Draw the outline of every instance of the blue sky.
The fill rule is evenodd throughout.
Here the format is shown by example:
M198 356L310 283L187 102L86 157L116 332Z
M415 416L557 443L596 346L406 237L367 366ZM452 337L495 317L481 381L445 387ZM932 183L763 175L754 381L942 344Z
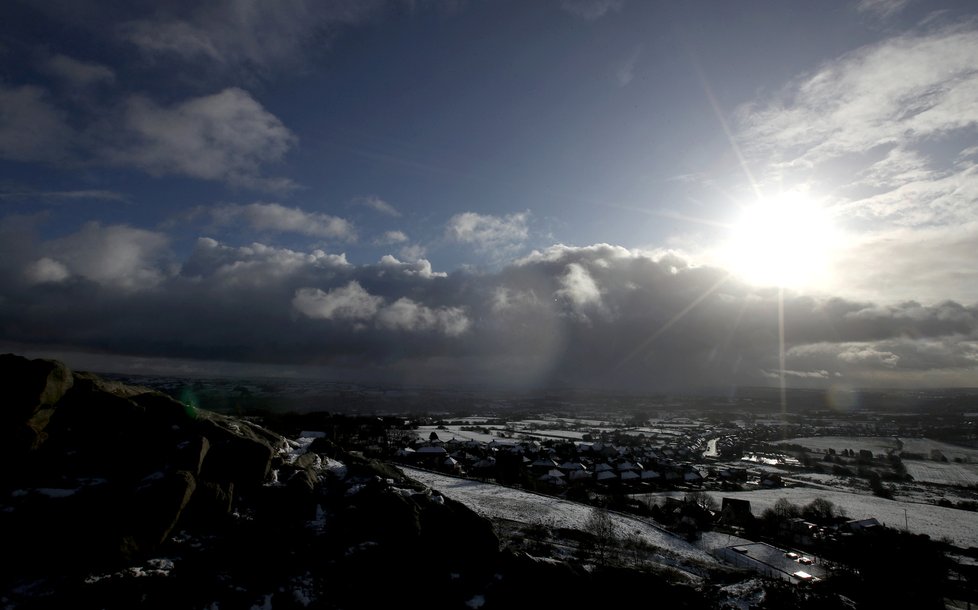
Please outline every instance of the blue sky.
M635 0L224 2L6 2L0 13L0 250L0 341L11 350L73 358L81 366L135 370L230 370L236 367L422 382L514 380L525 385L567 384L651 388L672 384L764 384L777 380L810 385L975 385L978 381L978 212L978 13L971 2L864 0L848 2L639 2ZM785 328L777 330L777 286L784 287Z

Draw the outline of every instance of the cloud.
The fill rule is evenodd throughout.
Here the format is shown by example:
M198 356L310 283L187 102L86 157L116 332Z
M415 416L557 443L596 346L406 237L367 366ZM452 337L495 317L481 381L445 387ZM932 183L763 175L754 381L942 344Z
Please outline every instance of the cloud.
M24 190L0 192L0 200L36 200L50 202L56 202L86 200L117 201L121 202L130 200L128 196L120 192L98 189L80 189L82 190L56 191Z
M306 253L286 248L279 248L256 242L248 246L236 247L227 246L211 238L199 238L192 254L181 269L181 276L200 282L208 282L211 286L242 287L265 287L279 284L292 278L314 277L323 273L330 275L343 272L353 267L347 260L345 254L330 254L318 249Z
M238 88L229 88L215 94L190 99L171 106L162 106L143 96L132 96L126 102L123 119L124 133L117 138L109 134L101 149L101 156L110 164L134 167L155 175L178 174L202 179L224 181L233 185L270 190L289 189L292 185L288 180L264 178L261 171L265 164L279 162L298 139L279 119L267 111L247 92Z
M378 264L381 269L389 269L396 270L405 274L426 278L439 277L447 277L447 273L443 272L434 272L431 265L430 261L421 258L411 262L403 262L390 255L384 255Z
M374 243L378 245L388 245L402 243L409 241L408 236L403 231L395 230L383 232L385 233L374 240Z
M297 291L292 303L297 310L308 318L334 320L363 320L372 318L377 314L383 299L369 294L355 281L351 281L347 285L333 289L327 292L314 288L301 288Z
M100 84L111 84L115 82L115 73L108 67L98 63L82 61L62 54L56 54L44 61L41 67L46 72L54 76L70 86L78 88L85 88Z
M805 166L853 153L865 153L879 146L900 146L908 150L927 138L940 138L978 124L978 75L973 68L978 60L978 30L951 28L923 34L907 33L854 51L791 84L771 101L741 108L740 117L747 150L756 155L769 153L786 166Z
M162 264L169 239L163 234L122 225L104 226L96 222L88 222L78 232L44 243L41 250L48 254L27 269L28 276L35 281L61 281L67 279L67 274L81 277L106 286L129 290L151 288L163 281L167 274L166 267Z
M32 263L25 269L25 274L31 283L57 283L65 280L70 276L70 272L67 267L63 263L47 257L44 257Z
M0 84L0 157L15 161L60 163L68 159L75 139L74 131L68 125L66 115L56 107L44 89L30 85L15 87Z
M635 66L641 56L643 49L643 45L639 44L630 56L617 67L615 73L616 81L620 87L624 87L630 84L634 77L634 72Z
M101 353L228 362L334 366L384 379L443 380L547 386L564 385L647 390L770 383L779 366L778 292L741 285L719 269L695 265L674 252L633 250L605 244L582 247L555 245L490 271L435 272L427 260L408 263L387 255L375 264L353 265L342 254L295 250L258 243L236 247L201 237L189 257L176 262L168 252L166 236L122 226L87 225L62 239L38 242L5 238L20 225L2 226L0 341ZM787 294L783 305L788 380L800 385L907 386L952 382L973 384L978 377L978 307L951 302L927 305L912 301L892 304Z
M130 21L120 26L121 35L145 54L179 60L196 67L203 65L215 70L249 74L268 75L275 69L301 67L303 54L311 48L329 41L337 27L361 22L375 13L384 3L378 0L342 0L325 3L312 0L281 0L273 3L255 2L248 0L220 0L203 4L170 5L160 8L154 17Z
M401 213L393 206L387 202L375 196L369 196L355 199L354 203L371 209L385 215L393 217L400 217Z
M428 331L438 331L450 337L456 337L466 332L470 328L470 323L463 309L458 307L445 307L433 309L415 302L407 298L400 298L392 304L381 309L378 313L377 321L382 326L387 328L411 332Z
M625 5L625 0L561 0L561 8L567 12L586 20L591 21L601 18L610 13L619 11Z
M559 298L567 299L573 306L578 307L601 304L601 292L594 280L585 268L576 263L569 263L566 268L564 273L559 277L560 289L554 294Z
M882 18L887 18L896 15L910 4L910 0L859 0L856 5L856 10L861 13L869 13Z
M978 194L978 163L967 146L978 129L978 33L971 22L942 27L936 23L867 45L821 65L818 69L794 80L779 92L738 109L738 135L749 166L753 168L763 191L776 191L782 185L803 185L809 192L823 195L822 201L849 239L838 245L831 273L837 280L827 289L853 298L916 298L930 301L949 297L970 301L978 296L966 283L978 270L965 253L976 242L974 201Z
M355 280L346 285L326 292L313 288L302 288L297 291L292 305L305 316L315 319L364 321L373 320L377 326L392 330L411 332L436 331L452 337L460 335L468 329L470 324L462 308L452 307L430 308L403 297L388 305L384 304L384 298L371 295Z
M266 203L256 202L244 205L222 205L210 209L210 215L217 224L229 224L242 220L257 231L283 232L330 239L335 239L348 242L356 240L356 232L350 221L323 213L313 213L275 203Z
M416 261L422 259L426 254L426 247L420 244L410 244L402 247L399 251L401 258L411 261Z
M529 213L525 212L501 216L485 215L472 212L466 212L452 216L446 226L446 235L449 239L459 243L472 245L480 251L500 250L509 251L523 243L528 237L528 224Z

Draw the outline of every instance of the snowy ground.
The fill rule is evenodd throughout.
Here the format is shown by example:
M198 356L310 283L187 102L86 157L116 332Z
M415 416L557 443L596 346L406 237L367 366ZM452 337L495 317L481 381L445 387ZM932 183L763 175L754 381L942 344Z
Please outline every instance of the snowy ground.
M479 514L491 520L499 519L586 531L585 525L593 509L584 505L552 497L525 492L501 486L447 476L400 466L408 476L464 504ZM716 560L705 551L644 521L623 515L613 513L609 515L620 539L639 538L675 557L700 563L715 564Z
M770 490L761 490L745 492L707 492L719 502L725 497L744 499L750 501L753 514L758 517L766 508L772 508L779 499L786 498L796 505L805 505L817 498L823 498L844 509L847 516L853 519L874 517L889 527L903 529L906 523L912 533L926 534L936 541L946 537L952 540L956 545L964 547L978 547L978 513L925 504L880 498L875 496L820 489L798 487ZM644 500L661 499L667 496L682 497L684 492L664 492L634 496Z
M948 460L952 460L958 459L964 462L978 463L978 450L959 446L924 438L901 438L904 453L912 453L921 454L929 458L933 450L940 451Z
M851 437L826 436L822 437L807 437L787 439L778 442L778 444L800 445L812 451L823 453L830 449L838 452L848 449L857 452L862 449L870 450L874 454L886 453L890 450L896 449L898 445L895 439L891 437Z
M904 466L915 481L954 486L961 486L978 485L978 464L965 464L912 460L903 460Z

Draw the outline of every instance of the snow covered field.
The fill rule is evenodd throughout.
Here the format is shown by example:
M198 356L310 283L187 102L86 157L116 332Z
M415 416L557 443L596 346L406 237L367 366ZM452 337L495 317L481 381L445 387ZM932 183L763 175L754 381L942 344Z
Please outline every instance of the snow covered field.
M817 498L823 498L844 509L847 516L853 519L874 517L889 527L900 529L904 528L905 516L911 532L918 534L926 534L937 541L946 536L957 545L964 547L978 547L978 513L932 505L893 500L868 495L799 487L745 492L707 492L719 502L726 496L750 501L753 514L758 517L766 508L772 508L779 499L786 498L796 505L805 505ZM642 499L661 499L667 496L682 497L684 492L664 492L656 494L646 494L634 497Z
M824 453L831 449L837 452L847 449L857 452L862 449L870 450L874 454L886 453L898 447L896 439L885 437L849 437L826 436L822 437L807 437L787 439L777 443L779 444L800 445L812 451Z
M446 496L464 504L482 516L491 519L499 519L586 531L586 524L593 508L581 504L495 485L441 475L425 471L399 466L407 475ZM662 549L668 554L682 559L702 563L714 564L718 562L704 550L638 519L612 513L610 516L618 537L625 539L638 537L650 544Z
M908 453L922 454L926 458L930 458L933 451L938 451L949 460L960 460L964 462L978 463L978 450L924 438L901 438L903 445L902 452Z
M902 462L915 481L954 486L961 486L978 485L978 464L964 464L914 460L907 459Z

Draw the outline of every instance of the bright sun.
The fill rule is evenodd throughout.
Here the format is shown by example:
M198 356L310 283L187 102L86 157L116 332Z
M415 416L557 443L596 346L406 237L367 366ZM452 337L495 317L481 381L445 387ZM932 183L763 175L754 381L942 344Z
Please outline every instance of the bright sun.
M745 208L731 229L730 239L722 249L723 263L744 280L757 285L772 285L797 288L814 286L825 281L830 261L838 243L838 233L825 209L804 194L790 193L760 201Z

